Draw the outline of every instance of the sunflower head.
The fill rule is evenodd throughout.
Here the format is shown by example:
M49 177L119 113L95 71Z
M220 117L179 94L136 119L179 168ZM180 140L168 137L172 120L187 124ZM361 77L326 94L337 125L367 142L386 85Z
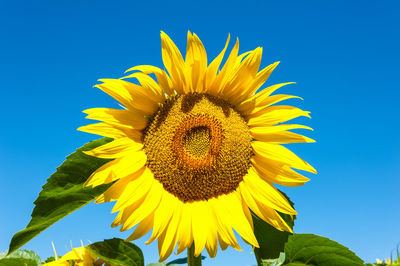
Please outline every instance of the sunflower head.
M104 79L96 86L120 102L124 109L98 108L86 110L87 118L103 121L78 128L83 131L113 138L112 142L86 152L92 156L115 159L98 169L90 176L85 185L94 186L114 182L112 186L97 199L97 203L116 201L113 211L119 212L112 226L121 226L121 231L137 226L128 240L136 239L153 230L148 243L158 239L160 260L166 260L178 243L178 254L195 243L195 256L199 256L205 246L211 258L216 255L218 242L223 250L229 245L240 250L234 230L249 244L259 247L253 232L253 224L250 211L279 230L292 230L277 213L297 214L287 200L273 185L298 186L309 180L293 169L297 169L316 173L315 169L280 144L300 142L313 142L313 140L288 130L310 128L302 125L282 123L300 116L309 117L309 112L287 105L277 105L280 101L299 97L272 93L289 82L270 86L256 93L266 81L279 62L259 70L262 52L261 48L239 55L239 44L238 39L222 67L221 64L229 42L229 37L221 53L209 64L203 44L197 36L189 32L185 60L172 40L165 33L161 32L162 57L166 71L154 66L140 65L126 71L132 73L120 79Z

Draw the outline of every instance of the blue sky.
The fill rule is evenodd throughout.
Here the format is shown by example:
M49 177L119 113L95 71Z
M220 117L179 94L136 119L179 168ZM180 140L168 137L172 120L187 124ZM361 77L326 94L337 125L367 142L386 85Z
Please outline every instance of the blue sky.
M262 67L276 61L282 62L266 84L295 81L295 85L284 87L280 92L304 97L304 101L294 100L287 103L311 111L312 120L300 118L298 122L315 128L306 135L318 140L313 144L292 144L290 148L313 165L320 173L309 176L312 180L301 188L281 188L292 198L299 213L295 228L297 233L312 233L328 237L347 246L366 261L387 257L400 241L400 193L399 88L400 34L399 3L395 1L258 1L248 0L225 3L214 1L189 2L101 1L0 1L0 76L1 82L0 179L0 251L6 250L13 234L24 228L29 221L34 201L46 180L66 156L85 143L98 137L75 130L86 123L82 110L94 107L115 107L115 101L92 86L101 78L118 78L130 67L141 64L162 65L159 33L162 29L173 39L181 50L185 51L187 30L197 33L207 49L209 60L215 57L223 47L228 33L240 39L240 51L244 52L262 46L264 50ZM90 204L57 223L23 247L35 250L43 259L52 255L51 240L60 253L64 253L71 240L76 247L81 239L86 243L114 237L125 238L128 234L109 227L116 214L109 214L113 204ZM256 263L247 246L242 253L230 249L219 253L214 260L207 259L203 265L250 265ZM157 261L157 244L144 245L147 236L136 242L144 251L146 263Z

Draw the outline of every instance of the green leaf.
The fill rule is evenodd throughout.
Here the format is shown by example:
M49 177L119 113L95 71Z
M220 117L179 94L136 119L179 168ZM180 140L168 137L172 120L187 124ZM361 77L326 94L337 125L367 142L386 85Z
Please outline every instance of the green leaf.
M131 242L127 242L118 238L114 238L94 243L86 247L92 254L99 257L104 261L113 265L121 265L140 266L144 266L144 260L143 255L141 249Z
M179 258L172 261L166 263L167 266L170 266L178 264L187 264L187 262L188 258L186 257L182 258ZM205 256L201 256L201 260L204 260L206 257Z
M177 264L187 264L187 257L183 257L185 258L179 258L169 262L165 265L170 266ZM202 259L204 259L203 257L205 256L202 256Z
M264 266L279 266L283 265L283 264L285 260L285 253L281 252L278 258L274 259L262 259L261 262L262 262L261 265Z
M285 253L286 259L284 265L296 266L313 265L323 266L342 265L350 266L363 265L363 260L361 259L346 247L338 243L327 238L311 234L295 234L291 236L285 246Z
M254 232L257 240L261 248L255 248L254 252L259 266L263 265L263 261L267 260L276 259L280 256L280 253L284 251L284 247L291 233L287 232L280 231L275 228L256 216L253 212L252 215L254 227ZM293 216L293 220L290 215L277 212L285 221L293 229L295 216ZM288 200L293 208L294 203L290 201L288 197L285 193L281 192Z
M92 141L80 148L74 153L68 156L61 166L58 167L56 172L50 176L34 203L36 205L31 215L33 217L26 228L16 233L12 238L9 249L9 254L25 244L44 230L59 220L63 218L72 212L92 201L106 190L112 184L103 185L93 188L92 187L84 188L82 185L95 170L110 160L97 158L86 155L81 151L86 151L107 143L111 141L111 138L103 138L98 140Z
M39 256L33 251L23 250L18 250L13 253L0 259L0 265L3 266L37 266L41 265L41 260Z
M52 257L48 257L44 262L44 263L48 263L56 260L54 256L50 256Z

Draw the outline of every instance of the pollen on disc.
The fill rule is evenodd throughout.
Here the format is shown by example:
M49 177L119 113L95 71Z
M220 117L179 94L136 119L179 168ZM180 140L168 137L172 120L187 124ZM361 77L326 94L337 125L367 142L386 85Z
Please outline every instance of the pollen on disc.
M148 127L144 130L144 149L148 157L147 165L166 190L185 202L205 200L234 191L242 180L250 166L250 159L252 155L251 142L252 138L247 125L242 116L237 112L225 101L216 97L205 94L194 93L182 96L176 96L167 100L152 117Z

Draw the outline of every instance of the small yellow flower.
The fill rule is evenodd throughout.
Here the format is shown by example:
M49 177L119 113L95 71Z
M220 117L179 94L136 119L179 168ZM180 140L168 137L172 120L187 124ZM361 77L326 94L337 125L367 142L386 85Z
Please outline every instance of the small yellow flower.
M300 116L309 117L309 112L287 105L273 105L283 100L298 97L282 94L270 95L288 82L270 86L256 93L266 81L279 62L274 63L259 71L262 53L262 47L238 56L239 44L237 40L224 65L219 69L229 42L229 36L223 51L209 64L205 49L196 34L188 33L186 56L184 60L178 48L165 33L161 31L162 57L166 71L157 67L146 65L136 66L127 71L137 71L121 79L101 79L102 84L95 85L120 102L125 109L95 108L84 111L89 119L99 120L104 122L80 127L79 130L113 138L112 142L101 146L85 153L97 157L115 159L96 170L90 177L84 186L94 186L115 182L108 190L97 199L97 203L116 201L113 212L119 212L112 226L122 225L121 232L138 225L128 240L133 240L141 237L153 229L149 243L157 239L161 261L166 259L178 244L178 254L195 243L195 256L199 256L205 246L211 258L216 255L218 242L223 250L229 245L240 251L233 229L251 246L259 247L253 231L253 223L250 210L259 217L279 230L293 231L277 213L296 214L287 199L272 185L299 186L310 180L296 172L293 168L316 173L315 169L280 144L315 141L287 130L311 128L302 125L282 123ZM135 78L140 85L125 81L129 78ZM155 74L155 81L150 74Z
M384 261L379 260L381 259L376 259L377 263L379 264L386 265L390 265L395 263L389 258L388 258Z
M97 261L97 257L95 256L88 250L84 247L79 247L81 248L76 248L72 249L72 251L66 254L62 257L59 259L55 261L43 264L43 266L70 266L70 262L68 261L74 261L74 265L81 266L92 266Z

